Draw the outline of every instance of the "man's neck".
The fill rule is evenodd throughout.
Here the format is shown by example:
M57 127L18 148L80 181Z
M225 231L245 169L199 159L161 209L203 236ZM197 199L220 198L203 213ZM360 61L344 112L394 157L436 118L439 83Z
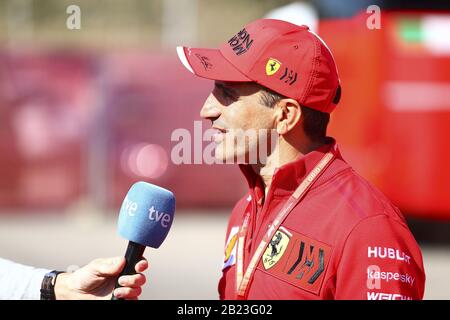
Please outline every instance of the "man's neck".
M265 195L267 195L275 170L280 167L288 163L292 162L310 152L318 148L326 143L326 139L318 141L307 141L307 143L302 143L300 146L296 147L290 144L285 141L279 141L279 142L271 153L267 158L264 164L252 165L253 170L261 177L264 184L265 190Z

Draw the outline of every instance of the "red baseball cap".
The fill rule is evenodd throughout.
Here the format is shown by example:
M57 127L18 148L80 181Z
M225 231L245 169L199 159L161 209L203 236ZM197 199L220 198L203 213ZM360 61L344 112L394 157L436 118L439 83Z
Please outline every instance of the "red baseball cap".
M237 82L255 82L280 94L298 101L301 105L324 112L329 113L333 111L340 99L340 82L335 62L329 49L320 37L311 31L304 25L300 26L279 20L271 19L261 19L250 23L244 27L235 35L218 49L177 47L178 56L186 68L193 73L201 77L214 80Z

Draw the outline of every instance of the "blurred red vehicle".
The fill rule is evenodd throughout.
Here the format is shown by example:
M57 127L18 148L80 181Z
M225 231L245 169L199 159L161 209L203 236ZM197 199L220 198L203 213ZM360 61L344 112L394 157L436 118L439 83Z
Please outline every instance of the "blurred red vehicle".
M381 29L371 30L365 27L368 14L361 14L349 20L335 20L321 21L320 34L331 48L337 61L343 88L343 100L333 116L330 132L338 138L346 158L359 172L377 185L393 202L410 215L432 218L450 219L450 143L448 139L450 135L450 43L447 38L450 31L450 13L393 11L383 13Z

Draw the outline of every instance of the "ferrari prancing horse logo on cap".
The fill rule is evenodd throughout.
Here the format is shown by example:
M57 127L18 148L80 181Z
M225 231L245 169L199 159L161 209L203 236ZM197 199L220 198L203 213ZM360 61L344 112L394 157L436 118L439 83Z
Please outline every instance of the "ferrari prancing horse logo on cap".
M273 75L278 71L281 66L281 63L277 60L273 58L270 58L267 63L266 66L266 73L268 76L272 76Z

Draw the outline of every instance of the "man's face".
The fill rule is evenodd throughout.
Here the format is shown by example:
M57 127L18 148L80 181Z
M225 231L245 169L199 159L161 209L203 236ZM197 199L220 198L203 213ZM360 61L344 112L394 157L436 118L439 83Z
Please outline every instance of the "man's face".
M216 143L215 154L216 159L220 162L233 163L248 163L252 164L261 163L273 146L275 123L275 110L264 105L261 100L261 89L257 84L249 82L228 82L216 81L213 90L206 100L200 114L202 118L211 120L213 128L217 129L214 139Z

